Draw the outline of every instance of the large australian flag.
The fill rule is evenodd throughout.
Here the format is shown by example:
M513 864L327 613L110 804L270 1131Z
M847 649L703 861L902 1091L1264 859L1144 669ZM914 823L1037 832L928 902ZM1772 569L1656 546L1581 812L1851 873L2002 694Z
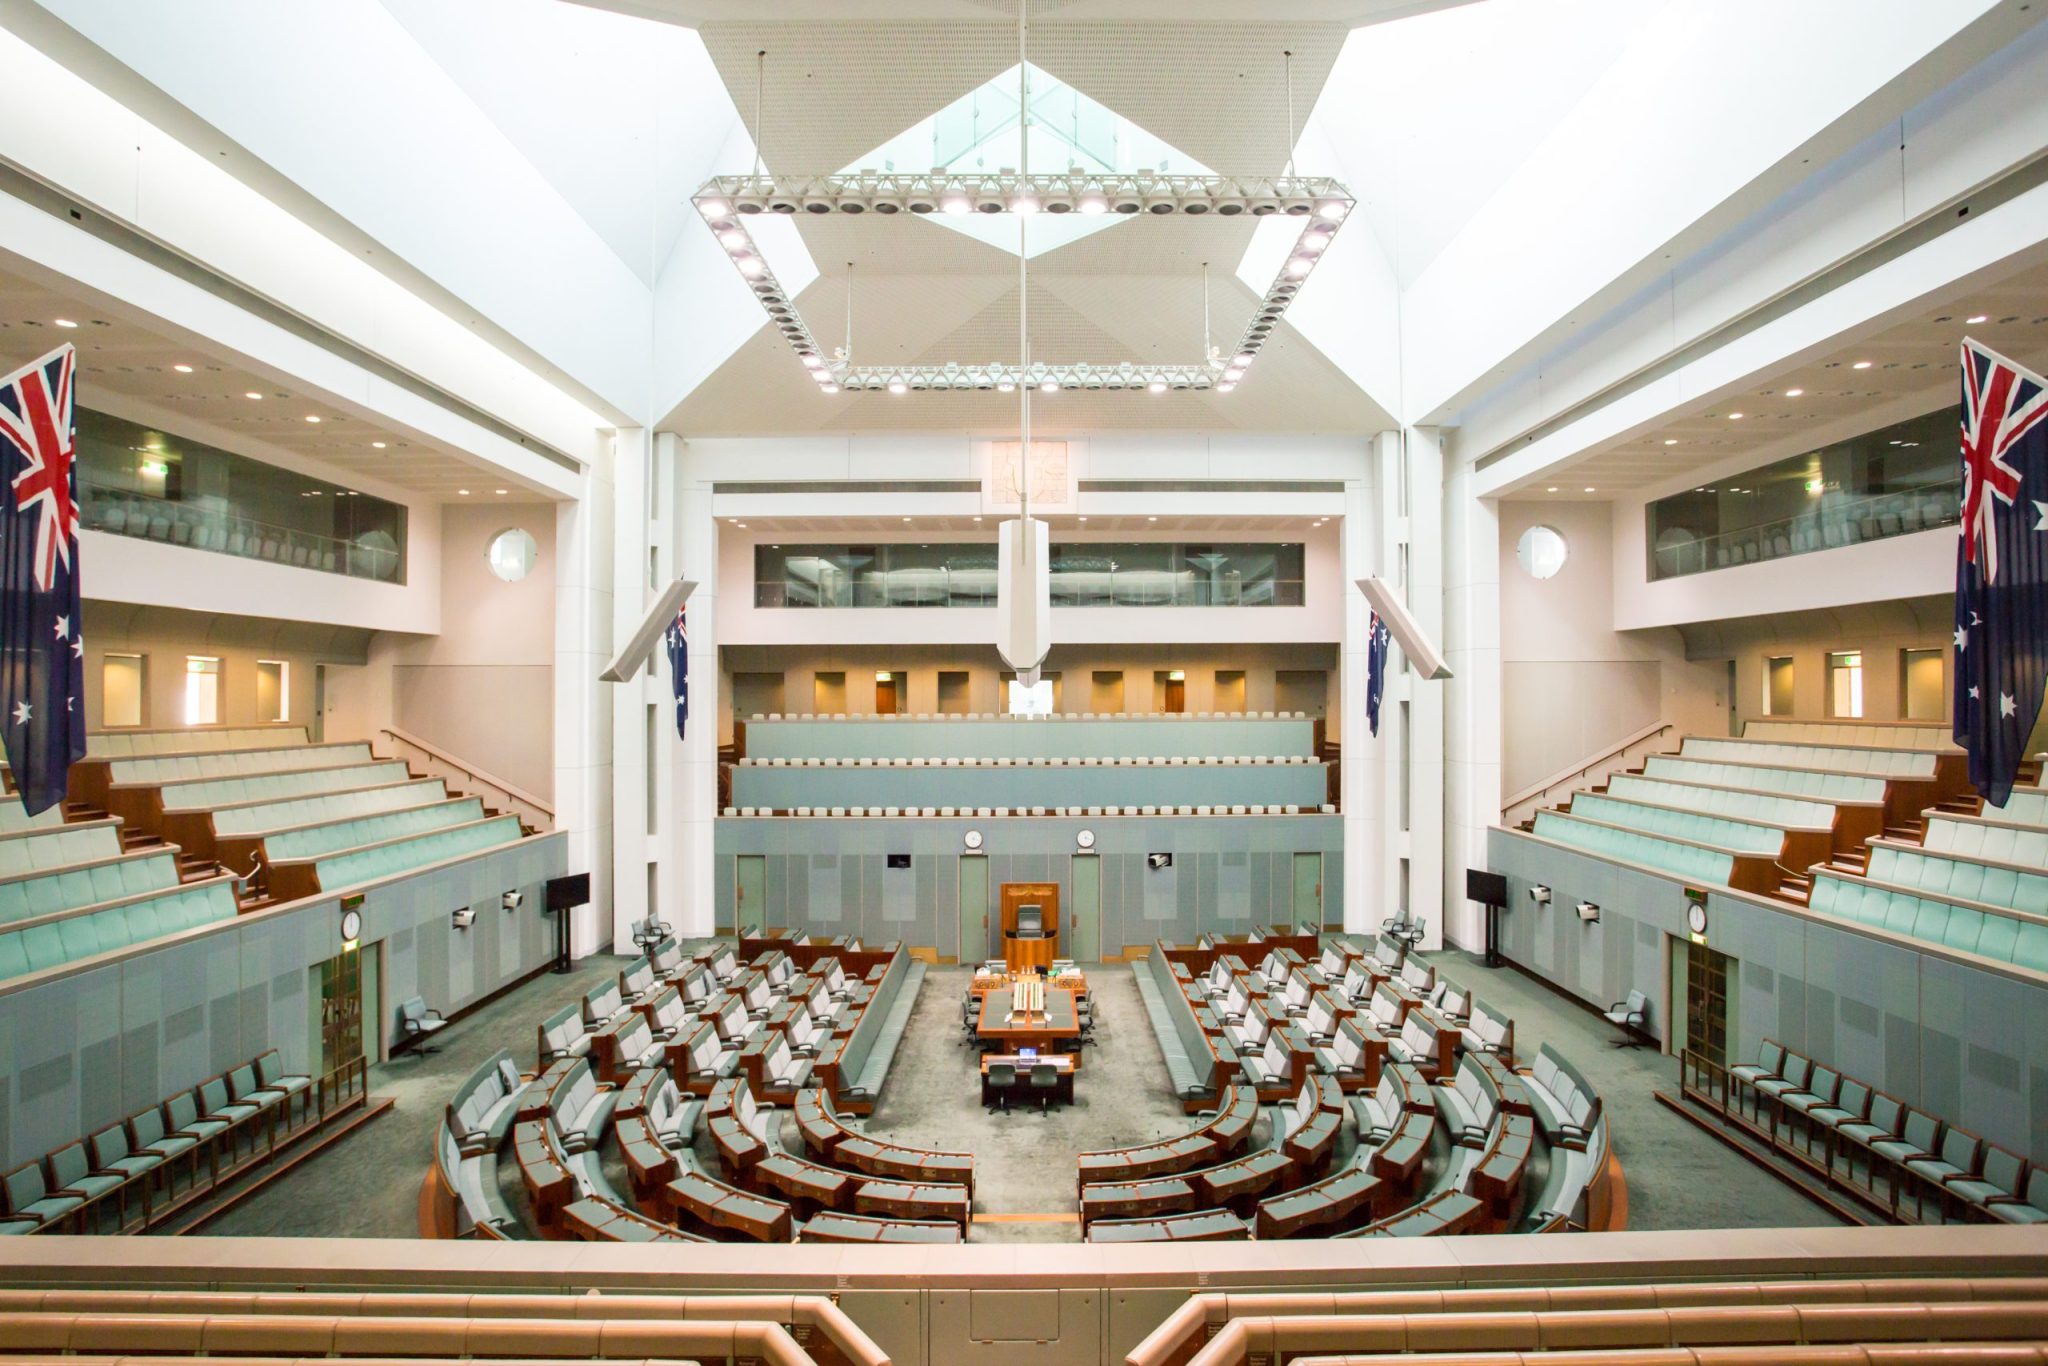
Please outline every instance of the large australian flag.
M2004 807L2040 713L2048 677L2048 421L2048 381L1966 338L1961 346L1963 522L1957 555L1954 649L1954 739L1968 751L1970 780L1990 805Z
M689 714L688 651L685 609L679 606L675 620L666 629L664 640L671 668L676 711L676 723L679 738L686 738L686 727Z
M1367 719L1372 735L1378 736L1386 678L1390 634L1384 621L1374 611L1369 622L1367 689Z
M28 812L36 814L65 800L70 764L85 757L84 671L78 554L78 509L74 468L74 349L68 345L0 380L0 734L15 785Z

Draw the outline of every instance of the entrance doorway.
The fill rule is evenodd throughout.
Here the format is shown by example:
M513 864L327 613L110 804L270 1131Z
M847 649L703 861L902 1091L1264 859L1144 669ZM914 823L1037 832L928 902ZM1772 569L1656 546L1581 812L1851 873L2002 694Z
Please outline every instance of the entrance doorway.
M1726 1068L1728 1061L1728 1032L1729 998L1736 961L1697 942L1682 943L1685 959L1685 1050L1718 1068Z
M1293 924L1309 923L1320 927L1323 921L1322 880L1322 854L1318 852L1304 853L1298 852L1293 855Z
M736 888L735 924L739 937L760 937L765 927L765 855L738 855L735 884Z
M375 1010L376 983L373 969L366 989L364 947L350 942L340 954L310 968L320 1050L316 1084L329 1103L367 1088L368 1048L382 1052L382 1038L366 1038L366 1021L378 1018L365 1010L366 994ZM369 962L375 964L373 945Z
M958 860L958 943L957 962L978 964L988 956L989 929L988 925L989 881L988 860L984 855L965 855Z

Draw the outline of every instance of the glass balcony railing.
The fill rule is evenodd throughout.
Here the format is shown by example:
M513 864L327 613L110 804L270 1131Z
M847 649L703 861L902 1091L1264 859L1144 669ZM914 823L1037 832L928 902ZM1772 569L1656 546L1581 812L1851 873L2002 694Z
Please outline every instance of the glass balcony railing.
M1060 543L1051 546L1050 595L1053 607L1222 607L1303 606L1305 601L1303 546L1291 544ZM993 547L985 544L923 544L852 546L757 546L755 606L766 608L960 608L996 606L998 572Z
M1664 579L1859 544L1955 525L1960 521L1961 485L1953 409L1942 409L1655 500L1647 509L1649 577Z
M82 526L101 532L318 571L386 582L404 583L407 509L401 504L94 410L77 409L77 481Z
M372 529L352 541L274 525L236 514L226 508L171 500L97 484L88 476L79 480L82 506L81 525L88 529L298 567L388 582L399 579L402 555L386 533Z

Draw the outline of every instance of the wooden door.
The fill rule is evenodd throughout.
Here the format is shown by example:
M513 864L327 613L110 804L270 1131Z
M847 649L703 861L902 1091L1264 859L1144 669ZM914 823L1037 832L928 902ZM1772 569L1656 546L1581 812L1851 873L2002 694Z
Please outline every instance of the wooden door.
M1185 681L1181 679L1169 679L1164 684L1164 712L1171 714L1180 714L1185 712Z

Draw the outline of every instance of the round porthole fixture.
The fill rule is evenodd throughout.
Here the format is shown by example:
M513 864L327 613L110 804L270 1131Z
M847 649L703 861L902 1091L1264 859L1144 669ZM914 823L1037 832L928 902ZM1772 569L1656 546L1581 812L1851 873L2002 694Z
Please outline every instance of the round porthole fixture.
M1088 829L1081 829L1076 836L1076 842L1079 848L1084 850L1093 849L1096 839L1094 832Z
M537 561L538 544L530 533L520 528L509 528L498 533L491 541L488 553L490 567L495 576L508 583L519 582L528 576Z
M983 836L979 830L971 829L965 832L963 839L966 848L970 850L980 850L983 844Z
M1517 542L1517 556L1524 569L1537 580L1547 580L1555 576L1564 566L1569 554L1567 543L1561 534L1549 526L1537 525L1527 529Z
M359 909L351 908L344 911L341 917L341 936L344 944L353 944L360 939L362 924L362 917Z

